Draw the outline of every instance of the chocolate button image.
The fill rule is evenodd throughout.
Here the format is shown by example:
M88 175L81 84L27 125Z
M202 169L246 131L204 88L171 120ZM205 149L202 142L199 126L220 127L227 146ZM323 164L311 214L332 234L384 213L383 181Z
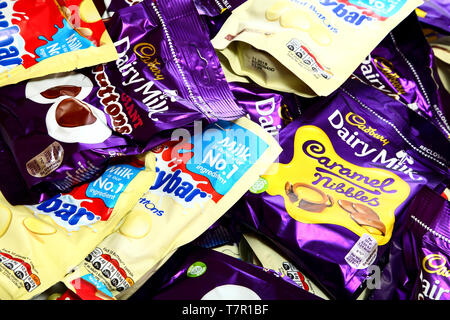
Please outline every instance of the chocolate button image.
M74 98L68 98L61 101L58 105L56 109L55 114L56 122L62 127L75 127L93 124L97 119L92 112L90 108L85 105L80 101Z
M55 99L62 96L70 96L74 97L78 95L81 91L82 88L78 86L66 85L62 85L60 86L56 86L48 89L42 92L41 93L42 96L48 99Z

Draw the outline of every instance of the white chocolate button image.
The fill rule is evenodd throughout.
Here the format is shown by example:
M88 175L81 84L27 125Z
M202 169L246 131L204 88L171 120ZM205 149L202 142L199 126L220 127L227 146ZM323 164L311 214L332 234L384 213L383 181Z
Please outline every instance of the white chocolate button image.
M285 12L291 9L292 8L292 4L288 1L278 1L266 10L266 14L265 15L267 20L272 21L278 20L280 16Z
M328 30L327 30L320 26L314 26L313 28L309 30L309 34L312 39L318 44L322 46L326 46L330 45L332 40Z
M84 22L91 23L95 22L100 20L101 18L95 6L93 1L89 0L83 0L79 7L80 17Z
M40 104L50 104L55 102L60 97L51 98L47 98L42 94L48 90L56 87L67 86L75 86L80 88L79 93L75 97L80 100L82 100L88 96L92 90L93 85L90 79L81 73L69 72L67 73L59 73L39 78L37 78L27 82L25 90L25 94L26 98Z
M246 287L238 285L229 284L225 285L219 286L206 293L200 300L261 300L261 298L252 290Z
M302 10L292 10L283 14L280 18L280 25L285 28L292 28L297 29L303 31L309 30L311 27L311 23L310 19L309 14L305 12Z
M8 229L11 221L12 215L11 210L8 208L4 206L0 205L0 237L4 235Z
M125 236L130 238L139 239L144 237L150 232L152 223L151 218L147 212L141 211L133 211L128 215L123 223L119 228L119 232Z
M90 109L92 113L96 118L96 121L91 124L83 125L72 127L64 127L59 125L56 119L56 110L61 101L69 97L62 97L57 99L47 112L46 121L47 130L49 135L56 140L67 143L81 143L92 144L101 143L107 139L112 135L112 129L107 125L106 115L100 110L83 101L78 101Z
M57 230L52 226L46 223L39 219L32 217L28 217L23 220L23 224L27 230L35 234L42 235L47 235L54 234Z

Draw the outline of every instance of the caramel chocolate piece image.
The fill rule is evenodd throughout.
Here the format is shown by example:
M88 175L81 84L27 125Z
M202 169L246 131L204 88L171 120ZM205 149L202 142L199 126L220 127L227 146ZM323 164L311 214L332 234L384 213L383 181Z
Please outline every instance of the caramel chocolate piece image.
M285 187L285 192L289 199L293 203L299 201L298 206L301 209L312 212L318 212L316 213L322 212L325 208L333 206L334 202L333 198L325 193L319 189L313 186L303 183L299 183L291 184L290 182L286 182ZM306 188L311 190L317 193L322 200L318 201L307 199L300 199L299 194L297 190L299 188Z
M351 202L347 200L337 200L340 207L349 213L351 218L359 225L366 228L372 234L378 231L383 237L386 233L386 228L384 224L380 219L378 215L374 210L369 207L362 204L356 203Z
M60 86L56 86L48 89L42 92L41 93L42 96L48 99L55 99L62 96L68 96L75 97L80 93L82 88L78 86L68 85L62 85Z
M93 124L97 119L90 108L78 99L72 98L68 98L62 100L58 105L55 112L55 118L57 123L62 127L76 127Z

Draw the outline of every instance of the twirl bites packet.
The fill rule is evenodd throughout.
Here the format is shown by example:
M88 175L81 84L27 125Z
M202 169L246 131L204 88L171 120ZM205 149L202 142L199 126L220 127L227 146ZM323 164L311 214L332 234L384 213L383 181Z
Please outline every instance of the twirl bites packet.
M226 57L235 73L249 77L259 85L283 92L290 92L307 97L318 95L326 96L342 85L358 65L385 36L391 30L420 4L421 0L384 0L380 1L358 0L311 0L307 1L295 0L248 0L232 12L212 42L215 48Z
M91 0L43 0L39 1L19 0L0 1L0 86L17 83L26 79L41 77L48 74L68 71L111 61L117 59L117 53L99 14Z
M435 127L426 120L376 89L350 79L335 93L309 109L300 118L293 121L280 132L280 144L283 149L278 162L266 172L232 210L234 218L264 236L273 240L282 253L296 264L332 298L340 299L357 298L371 271L369 266L381 264L380 259L386 251L398 221L409 201L424 184L442 193L449 178L449 165L450 143Z
M136 288L149 278L177 248L197 238L227 211L251 186L258 178L274 161L281 151L277 142L257 124L244 117L233 122L220 121L205 128L191 137L187 136L161 145L153 150L156 157L156 181L142 197L134 209L126 216L116 232L110 235L89 254L76 272L65 279L66 285L83 298L83 287L79 278L98 284L105 294L115 297L124 291L119 298L123 299L135 291L133 287L127 291L116 287L115 278L123 271L136 283Z
M99 178L89 183L80 185L67 194L60 194L33 206L12 206L0 194L0 300L25 300L41 293L59 281L107 236L111 233L119 222L133 207L142 195L153 184L155 177L155 159L153 153L147 153L142 160L134 158L111 164ZM120 278L121 282L128 280Z

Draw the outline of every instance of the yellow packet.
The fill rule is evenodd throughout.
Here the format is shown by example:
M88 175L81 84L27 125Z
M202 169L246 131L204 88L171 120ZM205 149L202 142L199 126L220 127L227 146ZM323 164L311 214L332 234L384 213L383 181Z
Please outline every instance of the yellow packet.
M391 30L405 18L418 6L423 3L420 0L277 0L249 0L235 9L212 41L214 48L227 58L232 69L236 74L248 77L261 86L284 92L288 92L307 97L328 95L344 83L361 62Z
M86 257L107 235L111 233L119 222L134 206L142 195L153 184L155 177L155 156L148 152L143 161L135 158L108 166L105 172L97 179L91 182L77 186L70 193L57 195L36 205L30 206L11 206L0 193L0 299L13 300L29 299L43 292L59 281Z
M40 77L50 74L69 71L108 62L118 59L117 51L92 0L43 0L37 1L17 0L15 1L1 1L0 11L0 86L14 84L27 79Z
M97 286L98 290L111 297L123 299L136 290L138 286L147 280L177 248L194 240L204 232L244 195L261 174L275 161L282 150L276 140L257 124L245 117L232 122L219 121L189 137L182 134L183 138L164 143L153 150L156 157L156 177L154 185L145 193L134 208L123 220L114 233L110 235L90 253L76 271L65 279L65 284L83 299L89 299L89 295L84 295L84 285L87 281ZM119 284L119 279L128 279L127 283Z

